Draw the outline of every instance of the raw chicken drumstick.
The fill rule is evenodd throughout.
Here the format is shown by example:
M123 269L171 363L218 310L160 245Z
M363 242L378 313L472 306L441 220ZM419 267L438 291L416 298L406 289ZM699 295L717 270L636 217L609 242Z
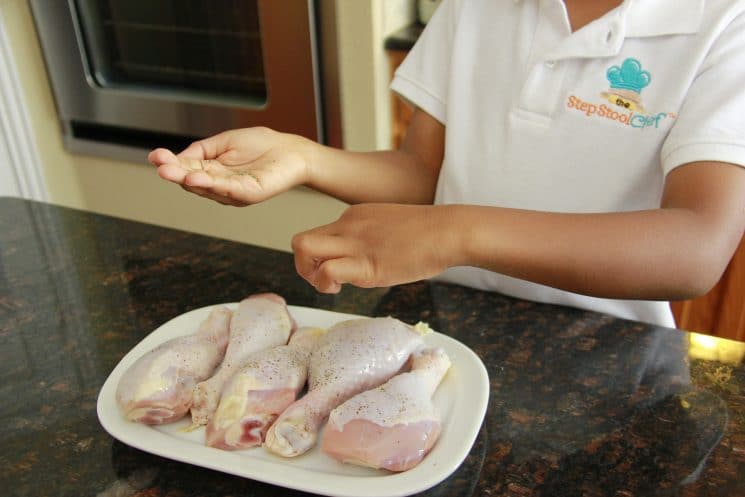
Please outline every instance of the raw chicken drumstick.
M410 372L399 374L379 387L359 394L345 402L331 412L321 443L322 451L342 462L396 471L405 471L417 465L431 449L440 434L440 418L431 398L450 366L450 360L441 348L431 348L415 352L412 357L412 368Z
M225 382L242 367L247 358L253 353L287 343L288 338L295 324L290 316L284 299L276 294L267 293L253 295L241 301L234 312L230 324L230 336L224 359L214 375L207 380L197 384L194 390L194 397L191 409L192 427L206 424L216 409Z
M176 421L185 415L191 406L193 391L195 384L209 377L222 360L228 343L231 312L227 307L220 306L213 309L196 333L171 339L140 357L123 375L117 387L116 395L117 403L128 420L154 425Z
M267 432L265 446L273 452L286 457L293 457L304 453L315 444L319 429L331 410L349 398L365 390L379 386L400 371L413 351L423 344L421 335L430 330L424 325L411 326L393 318L364 318L340 322L331 327L312 352L309 373L309 392L287 408Z
M325 329L304 327L293 332L288 345L283 345L252 354L242 368L226 383L217 409L206 428L206 443L210 446L227 450L243 449L259 445L263 442L266 431L274 420L293 402L306 383L310 355L320 336L325 333Z

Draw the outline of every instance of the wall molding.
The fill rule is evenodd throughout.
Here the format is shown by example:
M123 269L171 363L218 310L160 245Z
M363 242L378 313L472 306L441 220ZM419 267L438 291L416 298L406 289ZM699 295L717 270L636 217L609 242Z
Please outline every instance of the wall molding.
M17 67L6 31L4 19L0 11L0 160L6 163L0 167L8 166L15 184L10 186L22 197L42 201L48 201L48 191L45 183L39 154L28 111L25 105L25 98L18 75Z

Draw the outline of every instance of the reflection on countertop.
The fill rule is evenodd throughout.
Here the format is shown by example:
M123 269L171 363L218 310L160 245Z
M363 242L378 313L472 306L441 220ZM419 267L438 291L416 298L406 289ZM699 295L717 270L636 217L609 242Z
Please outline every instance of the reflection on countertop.
M338 296L318 295L296 275L290 254L35 202L0 198L0 375L3 403L0 433L2 438L0 482L8 495L266 496L303 494L150 455L113 439L97 423L96 402L99 389L118 361L151 330L182 312L217 303L235 301L251 293L271 290L284 295L290 304L367 315L391 315L409 322L423 321L469 346L482 358L490 375L491 394L486 418L472 450L452 476L421 495L432 496L675 496L745 495L745 344L627 321L600 314L524 301L453 285L420 283L375 290L345 289Z

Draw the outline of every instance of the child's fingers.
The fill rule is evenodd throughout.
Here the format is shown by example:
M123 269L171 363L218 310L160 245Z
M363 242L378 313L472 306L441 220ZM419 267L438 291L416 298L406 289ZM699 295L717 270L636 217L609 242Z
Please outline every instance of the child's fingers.
M356 253L354 242L339 236L323 233L331 225L327 225L294 236L292 240L292 247L294 255L296 270L302 277L313 284L317 276L316 274L322 262L332 259L348 256Z
M181 166L176 163L168 163L158 166L157 173L161 178L174 183L182 184L188 172L181 167Z
M178 159L174 153L167 149L163 148L158 148L153 150L149 153L147 158L153 165L158 166L169 163L173 163L178 162Z
M245 188L232 177L220 175L213 176L206 172L202 171L198 171L187 174L182 185L186 190L199 195L216 201L225 205L244 206L252 203L250 196L245 194Z
M228 205L245 205L262 200L256 195L260 190L256 179L242 168L228 167L215 160L201 160L180 158L178 166L174 165L161 166L164 172L160 176L183 185L187 190Z
M214 186L215 180L213 175L202 170L189 172L184 175L183 182L184 186L191 188L208 189L212 188Z
M248 205L244 202L243 202L216 194L210 190L202 188L185 186L186 185L181 185L183 189L192 193L200 196L217 202L221 204L226 205L241 207Z
M235 130L229 130L210 137L199 140L192 143L185 149L177 154L179 158L199 160L210 159L215 159L228 150L229 150L231 137Z
M319 277L309 282L317 291L321 293L334 294L339 293L342 287L342 283L331 279ZM326 261L325 265L330 265L330 263L340 259L335 259L330 261Z
M327 293L339 293L342 284L350 283L356 286L366 288L372 287L376 284L373 266L360 245L358 240L333 234L335 222L297 235L293 237L292 244L297 272L320 292Z
M164 149L157 149L150 153L148 157L154 164L158 166L158 173L160 177L169 181L182 183L188 174L195 171L204 171L210 168L210 174L213 174L214 164L220 164L215 161L179 158L168 151Z
M318 291L325 293L339 293L342 284L349 283L362 288L367 288L375 286L371 272L371 268L368 259L364 257L342 257L328 260L321 263L316 273L315 280L311 282Z

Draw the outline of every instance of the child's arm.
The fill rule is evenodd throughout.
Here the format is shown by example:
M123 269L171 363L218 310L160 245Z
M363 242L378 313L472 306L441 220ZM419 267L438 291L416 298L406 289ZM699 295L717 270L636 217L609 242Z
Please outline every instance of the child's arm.
M147 157L158 169L159 175L166 180L179 184L189 191L225 204L241 206L259 202L299 185L306 185L350 203L371 202L432 203L443 152L444 126L421 111L412 117L405 143L400 151L352 152L326 147L296 135L280 133L266 128L251 128L228 131L194 143L177 155L166 149L156 149Z
M298 272L321 291L336 292L344 282L364 287L384 286L431 277L452 266L470 265L570 291L601 297L668 300L692 297L704 293L718 281L745 230L745 169L728 163L692 163L677 168L668 175L661 207L653 210L602 214L565 214L462 205L440 206L363 205L351 207L337 222L298 235L292 240Z

